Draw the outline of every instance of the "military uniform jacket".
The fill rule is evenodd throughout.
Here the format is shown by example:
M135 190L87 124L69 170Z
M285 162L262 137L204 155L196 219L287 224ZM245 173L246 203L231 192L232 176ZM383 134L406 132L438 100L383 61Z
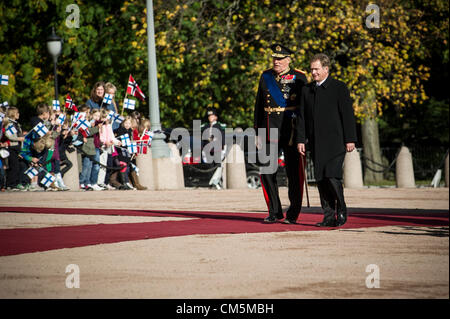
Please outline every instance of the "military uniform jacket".
M266 128L266 142L288 142L292 133L292 118L298 114L302 87L308 82L304 73L295 69L291 69L277 76L272 69L265 70L260 78L256 99L254 114L254 127L258 135L258 128ZM280 98L284 99L285 107L290 109L295 107L294 111L282 111L276 109L282 107L277 101L280 101ZM278 132L278 140L270 136L270 128L276 128ZM271 91L267 78L274 78L274 85ZM273 94L275 88L279 97Z
M307 147L312 153L314 163L315 175L317 182L325 177L331 177L342 178L342 166L346 151L346 143L357 142L355 118L353 107L348 88L344 83L335 79L328 77L322 85L317 87L315 82L309 83L302 89L302 94L300 104L300 111L297 124L297 143L307 143Z

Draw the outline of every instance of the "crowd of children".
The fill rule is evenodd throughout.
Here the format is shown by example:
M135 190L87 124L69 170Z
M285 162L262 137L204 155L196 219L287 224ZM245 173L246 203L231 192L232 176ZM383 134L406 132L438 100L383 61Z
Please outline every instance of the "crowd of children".
M67 110L40 103L36 108L36 115L29 120L31 129L27 132L21 128L19 108L13 107L0 107L0 183L1 191L64 191L70 189L64 184L63 176L71 169L77 169L69 159L67 153L77 152L79 180L80 190L95 191L116 189L125 190L146 190L139 182L136 157L146 153L151 144L150 121L136 111L124 116L119 115L117 105L113 98L112 103L103 105L102 100L105 92L114 95L117 88L110 83L97 82L93 89L89 100L75 110Z

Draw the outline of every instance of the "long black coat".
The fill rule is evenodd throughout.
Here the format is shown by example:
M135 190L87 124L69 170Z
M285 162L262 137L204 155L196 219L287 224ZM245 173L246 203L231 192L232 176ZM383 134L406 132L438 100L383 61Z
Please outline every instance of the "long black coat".
M299 120L297 122L297 143L307 143L306 146L313 156L315 176L316 180L319 181L326 177L342 178L342 167L346 152L346 143L357 142L355 118L349 91L346 85L341 81L328 77L324 83L320 86L316 88L316 82L312 82L308 84L303 88L301 98Z

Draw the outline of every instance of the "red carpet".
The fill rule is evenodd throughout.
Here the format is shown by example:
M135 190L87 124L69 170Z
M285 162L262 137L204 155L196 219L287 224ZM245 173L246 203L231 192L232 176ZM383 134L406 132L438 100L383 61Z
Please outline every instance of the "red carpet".
M322 214L316 213L301 213L298 225L270 224L263 224L262 220L267 214L242 213L158 211L138 210L90 209L55 208L5 207L0 207L0 212L12 212L35 213L103 215L191 217L195 220L137 223L106 224L37 228L0 229L0 256L12 255L65 248L80 247L90 245L154 238L203 234L251 233L293 231L310 231L332 229L336 228L319 228L314 225L322 220ZM338 229L389 226L448 226L448 210L446 213L412 214L392 213L388 214L367 212L361 213L350 213L347 223Z

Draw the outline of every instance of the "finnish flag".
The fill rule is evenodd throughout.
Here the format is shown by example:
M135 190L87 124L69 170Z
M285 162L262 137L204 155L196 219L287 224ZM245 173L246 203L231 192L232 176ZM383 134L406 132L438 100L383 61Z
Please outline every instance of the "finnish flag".
M111 123L118 122L118 124L122 123L124 119L124 117L119 114L116 113L112 111L111 110L107 117L108 121L109 119Z
M79 129L87 130L91 126L89 121L85 119L79 119L76 124L76 127Z
M133 109L135 109L136 101L131 99L125 98L124 101L123 107L127 109L135 110Z
M122 146L127 147L131 146L131 140L128 134L124 134L119 137L121 141L122 145Z
M38 171L37 169L33 167L29 167L24 173L25 174L31 179L37 175L38 175Z
M18 132L16 128L15 128L13 124L10 124L5 130L6 133L9 133L6 135L8 135L12 136L17 134Z
M8 85L9 81L9 77L10 76L6 75L1 74L0 77L0 84L3 85Z
M60 125L63 125L65 121L66 117L63 113L58 116L60 117L58 117L56 122Z
M40 137L41 137L47 134L48 132L48 130L43 123L38 123L33 129L39 136Z
M134 154L137 153L137 144L136 142L132 142L128 145L127 149L130 154Z
M59 111L60 109L60 104L59 100L53 100L52 102L53 110L55 111Z
M102 102L102 103L111 104L112 102L113 97L112 94L108 94L106 93Z
M52 174L48 173L47 173L41 181L41 182L45 187L49 187L56 179Z

